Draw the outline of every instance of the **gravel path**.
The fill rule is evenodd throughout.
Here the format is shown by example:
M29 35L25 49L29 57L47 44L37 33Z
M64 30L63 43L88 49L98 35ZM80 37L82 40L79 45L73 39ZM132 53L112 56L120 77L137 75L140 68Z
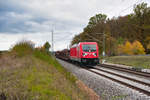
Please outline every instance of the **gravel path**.
M139 92L129 88L117 83L112 81L108 79L97 75L82 68L76 66L72 64L71 64L59 59L57 59L61 65L62 65L71 72L79 79L84 82L87 86L95 91L101 98L101 100L150 100L150 97L147 96L141 93L139 93Z

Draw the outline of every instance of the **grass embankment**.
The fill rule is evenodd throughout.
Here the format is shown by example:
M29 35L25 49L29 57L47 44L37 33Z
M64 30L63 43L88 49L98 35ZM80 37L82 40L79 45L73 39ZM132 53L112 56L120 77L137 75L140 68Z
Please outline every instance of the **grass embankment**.
M33 46L28 43L20 43L13 47L9 53L4 53L6 54L1 55L0 60L0 99L5 99L5 97L9 100L87 100L89 99L88 95L84 93L78 89L75 83L76 82L76 78L70 73L65 70L55 59L46 53L44 52L39 51L33 48Z
M115 57L110 57L106 58L106 61L111 63L120 64L131 66L135 67L136 68L146 68L150 69L150 56L113 56Z

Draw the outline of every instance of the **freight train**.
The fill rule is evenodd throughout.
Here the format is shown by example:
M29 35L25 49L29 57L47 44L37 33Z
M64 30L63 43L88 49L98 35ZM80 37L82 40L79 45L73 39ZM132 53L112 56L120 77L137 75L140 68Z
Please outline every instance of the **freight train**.
M77 44L75 44L69 49L71 50L66 49L62 51L57 51L55 54L56 57L61 59L73 62L75 62L85 65L95 65L99 64L99 57L98 44L95 42L81 42Z

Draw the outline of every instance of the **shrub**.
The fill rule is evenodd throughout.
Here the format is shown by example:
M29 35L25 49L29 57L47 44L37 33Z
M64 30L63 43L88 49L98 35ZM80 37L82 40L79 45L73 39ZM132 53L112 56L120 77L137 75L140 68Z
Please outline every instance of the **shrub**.
M148 44L147 45L147 49L150 49L150 43Z
M124 51L123 49L124 54L131 55L133 55L132 48L132 44L128 41L127 40L124 46Z
M49 49L51 46L49 43L50 42L47 42L42 46L34 48L39 51L44 52L48 54L50 54Z
M124 54L124 45L118 45L117 52L118 55L120 55Z
M138 41L134 41L132 45L133 47L133 49L132 50L135 55L140 54L145 54L144 50L145 52L145 50L142 44Z
M121 54L130 55L134 55L145 54L145 50L143 46L140 42L136 40L136 42L135 40L132 44L128 41L126 41L124 45L122 44L123 45L118 45L117 51L118 55L123 55Z
M11 52L16 54L16 55L20 57L31 54L33 52L34 48L34 43L33 42L24 40L24 41L19 42L16 44L11 48Z
M50 42L46 42L43 46L46 52L49 52L49 48L52 46L48 43Z

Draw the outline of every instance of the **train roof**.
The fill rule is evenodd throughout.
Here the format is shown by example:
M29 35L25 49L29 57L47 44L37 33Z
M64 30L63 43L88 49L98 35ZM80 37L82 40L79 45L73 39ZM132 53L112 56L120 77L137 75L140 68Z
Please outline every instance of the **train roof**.
M78 44L74 44L74 45L70 47L73 48L77 46L78 46Z
M78 44L74 44L74 45L70 47L72 48L76 47L81 44L97 44L97 42L79 42Z
M97 42L79 42L79 44L97 44Z

